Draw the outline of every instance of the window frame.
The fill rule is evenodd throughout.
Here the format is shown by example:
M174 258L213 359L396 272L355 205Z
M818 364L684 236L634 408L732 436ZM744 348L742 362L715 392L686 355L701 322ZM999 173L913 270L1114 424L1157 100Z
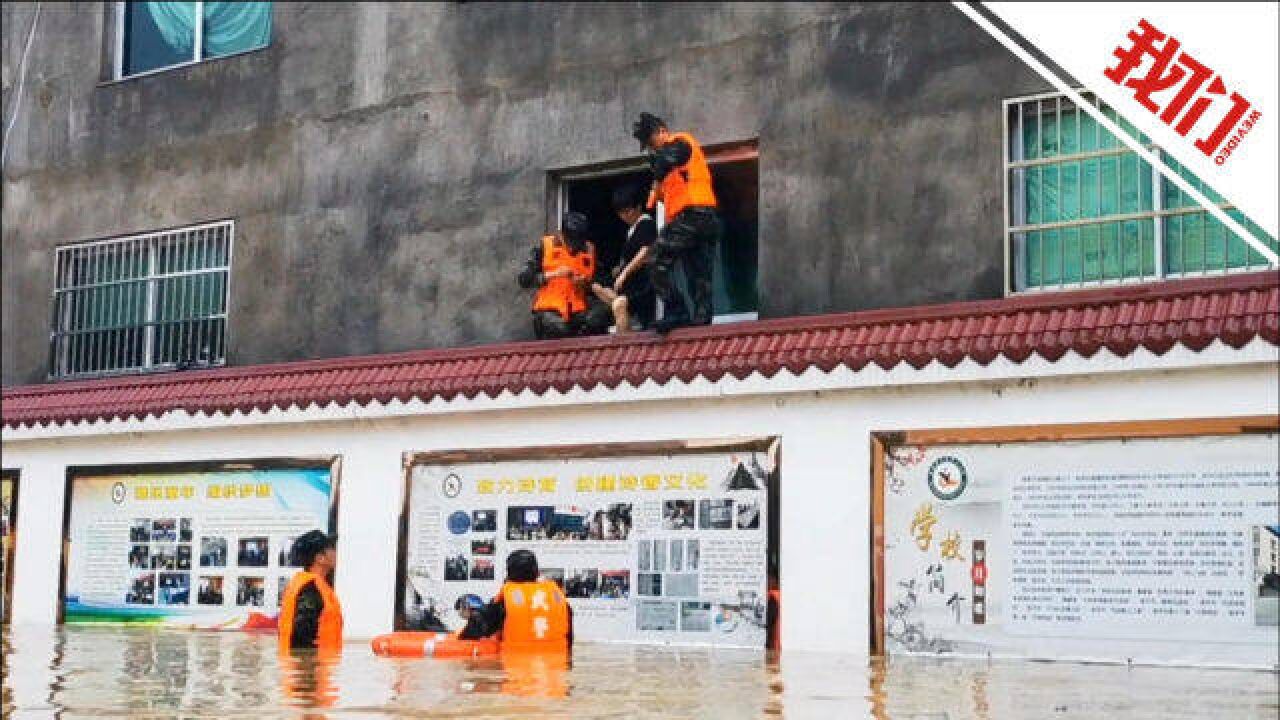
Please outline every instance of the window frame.
M221 354L196 367L201 369L226 366L231 338L232 291L235 238L235 220L221 219L196 224L64 244L54 247L54 277L50 294L49 360L47 378L50 382L59 382L167 372L183 369L180 362L156 362L153 356L158 338L159 315L157 281L183 276L224 274L222 312L198 318L205 321L222 320ZM141 364L101 370L57 372L61 366L59 341L71 335L84 334L84 330L69 330L63 327L63 315L70 312L83 312L68 306L59 311L59 295L98 286L117 285L139 281L146 282L144 318L137 324L121 325L119 329L135 328L142 333ZM112 281L89 286L61 285L59 275L62 268L62 255L86 249L139 242L148 243L145 250L147 269L145 276L131 280ZM157 273L156 256L159 251L158 243L150 242L152 238L177 237L225 227L226 237L226 263L196 270L182 270L175 273ZM70 345L61 352L72 353ZM169 322L189 322L189 319ZM178 242L186 242L185 237Z
M1166 180L1158 168L1151 166L1152 210L1030 224L1025 221L1026 212L1023 181L1018 173L1029 168L1129 155L1134 152L1120 142L1113 148L1060 154L1047 158L1027 159L1022 149L1023 106L1037 103L1037 115L1056 114L1061 121L1064 101L1070 105L1070 99L1063 93L1052 91L1002 100L1002 168L1004 291L1005 296L1157 282L1172 279L1259 271L1270 266L1245 263L1239 267L1168 271L1165 253L1165 219L1207 213L1198 203L1168 209L1163 206ZM1102 225L1122 221L1152 221L1154 268L1153 273L1121 277L1059 282L1031 287L1026 286L1026 233ZM1095 94L1078 86L1075 91L1101 109L1106 106ZM1160 158L1163 152L1155 144L1148 142L1142 145ZM1222 202L1216 206L1225 211L1236 210L1234 203ZM1019 132L1015 137L1012 119L1016 112Z
M574 182L646 171L650 167L643 156L631 156L609 161L581 166L553 169L548 172L548 215L546 225L548 232L559 232L563 215L568 210L568 185ZM750 138L745 140L716 143L702 146L708 166L713 168L719 164L750 161L759 162L759 138ZM760 315L757 311L715 314L712 319L712 324L725 324L758 320ZM665 224L665 210L663 202L659 202L653 213L659 232ZM757 249L756 261L757 275L757 308L759 305L759 289L760 255ZM656 317L662 317L662 301L658 299L658 311Z
M203 63L236 57L260 51L270 47L272 43L271 37L262 45L228 54L205 58L201 57L204 48L203 37L203 0L194 0L195 12L193 56L190 60L141 72L124 74L125 21L128 2L124 0L117 0L114 4L114 31L112 81L118 82L160 74L189 67ZM272 2L272 34L274 31L274 2Z

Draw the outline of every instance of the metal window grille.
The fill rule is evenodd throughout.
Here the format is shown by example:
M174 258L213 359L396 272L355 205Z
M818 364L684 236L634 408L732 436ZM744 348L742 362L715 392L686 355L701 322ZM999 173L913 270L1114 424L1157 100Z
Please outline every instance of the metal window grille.
M1170 277L1245 271L1268 267L1267 260L1210 215L1065 96L1053 93L1004 101L1004 179L1007 292L1025 292L1147 281ZM1249 230L1274 245L1276 241L1166 155L1163 161ZM1158 147L1089 92L1080 94L1153 152L1160 153Z
M226 325L234 225L230 220L177 229L57 247L50 355L50 378L63 379L223 365L226 358Z

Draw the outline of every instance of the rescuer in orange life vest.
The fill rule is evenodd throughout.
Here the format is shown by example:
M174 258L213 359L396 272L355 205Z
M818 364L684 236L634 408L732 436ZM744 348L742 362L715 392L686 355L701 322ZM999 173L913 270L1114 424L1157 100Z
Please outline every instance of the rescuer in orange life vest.
M560 232L542 237L532 250L524 269L518 274L518 282L522 288L538 287L532 306L535 335L540 339L559 338L585 334L598 334L607 330L609 311L588 292L596 272L596 249L588 238L589 222L584 214L577 212L566 212L562 218Z
M332 574L336 565L336 539L318 530L313 530L301 536L295 541L292 551L294 564L303 567L287 584L280 599L281 610L278 621L279 642L281 650L313 649L334 650L341 648L343 621L341 607L331 584Z
M647 205L651 211L659 200L664 203L665 224L655 244L651 272L652 285L663 304L663 318L655 324L655 330L662 334L682 325L703 325L712 322L712 279L714 251L723 231L709 169L700 144L687 132L671 132L662 119L646 112L633 125L633 135L645 150L652 170L654 184ZM692 315L674 283L674 268L678 260L683 266L692 306Z
M573 641L573 624L572 611L559 585L540 576L536 556L531 551L522 549L512 552L507 559L507 578L497 596L483 607L470 613L466 625L459 634L459 639L474 640L500 633L502 652L564 653L571 649Z

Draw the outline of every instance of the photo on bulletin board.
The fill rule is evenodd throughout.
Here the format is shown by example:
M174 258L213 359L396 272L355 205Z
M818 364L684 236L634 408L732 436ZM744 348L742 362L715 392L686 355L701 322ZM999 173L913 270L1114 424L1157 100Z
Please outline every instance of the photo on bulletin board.
M67 478L64 570L61 607L63 623L125 624L208 629L239 629L274 627L280 587L298 570L291 561L292 544L300 534L317 529L332 533L338 502L336 460L240 460L233 463L69 469Z

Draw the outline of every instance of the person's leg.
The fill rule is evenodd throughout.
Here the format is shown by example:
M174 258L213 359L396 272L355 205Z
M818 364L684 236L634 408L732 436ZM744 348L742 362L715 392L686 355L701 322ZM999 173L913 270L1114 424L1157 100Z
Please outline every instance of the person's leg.
M693 309L691 323L695 325L704 325L712 323L713 311L713 285L714 255L717 250L722 230L722 226L718 215L712 211L699 213L693 220L696 228L696 243L685 256L685 269Z
M602 302L594 298L589 298L586 310L574 316L578 332L584 335L606 334L612 321L611 304Z
M656 295L663 303L665 323L683 322L687 315L687 309L683 298L676 286L674 280L675 264L679 255L679 249L667 244L659 242L654 244L654 251L651 269L651 276Z
M674 282L675 263L682 261L688 274L687 254L697 241L697 228L690 223L686 213L682 213L663 229L654 246L654 258L651 270L651 277L657 295L663 302L663 317L654 327L662 333L689 323L689 310L684 298Z
M652 326L656 313L656 298L651 289L649 291L627 296L628 325L630 330L640 330Z
M602 302L610 305L614 302L618 295L612 288L606 287L598 283L592 283L592 293Z
M572 334L573 328L570 322L565 320L559 313L552 311L539 311L534 313L535 332L539 339L553 339L567 337Z
M617 334L624 334L629 331L628 306L628 298L624 295L617 295L613 301L611 307L613 313L615 330Z

